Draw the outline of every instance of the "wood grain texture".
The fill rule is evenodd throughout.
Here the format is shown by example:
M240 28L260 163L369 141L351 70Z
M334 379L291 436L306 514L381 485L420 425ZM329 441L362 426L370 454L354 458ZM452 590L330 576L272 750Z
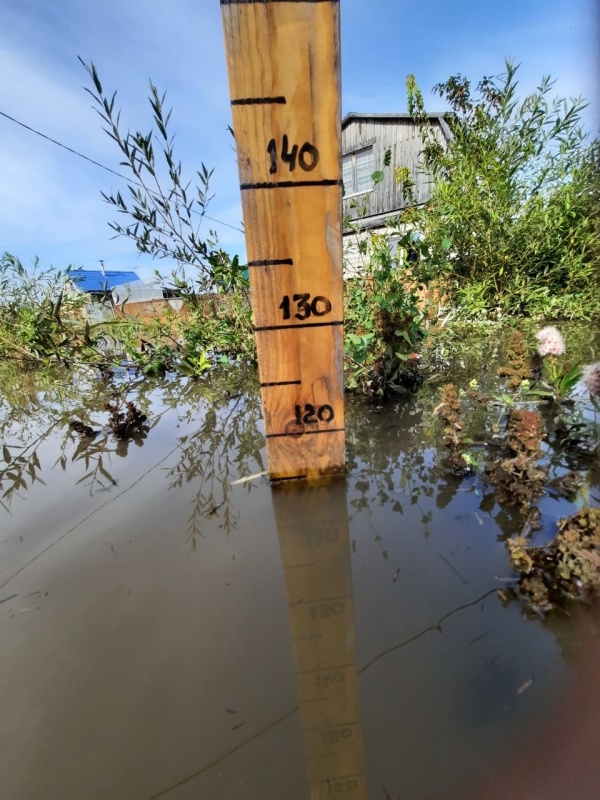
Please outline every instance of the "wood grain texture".
M339 71L339 5L331 2L222 3L233 121L237 152L249 267L253 313L255 322L270 477L276 479L344 472L343 339ZM302 307L293 296L310 295ZM288 314L281 306L287 296L289 304Z

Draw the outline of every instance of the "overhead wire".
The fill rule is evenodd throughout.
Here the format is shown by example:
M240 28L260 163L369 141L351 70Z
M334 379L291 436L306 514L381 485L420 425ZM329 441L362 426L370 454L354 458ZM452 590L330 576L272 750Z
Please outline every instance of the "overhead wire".
M29 131L81 158L106 171L126 181L139 186L143 188L139 182L120 173L83 154L76 150L37 130L6 113L0 110L0 115ZM244 230L238 227L200 212L194 211L197 214L207 219L234 230L238 231L243 234Z

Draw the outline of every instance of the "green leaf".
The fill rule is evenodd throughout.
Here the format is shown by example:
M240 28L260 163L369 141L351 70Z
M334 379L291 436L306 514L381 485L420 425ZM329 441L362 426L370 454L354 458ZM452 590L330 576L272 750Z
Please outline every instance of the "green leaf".
M412 342L409 335L407 331L403 330L395 330L395 335L402 338L406 341L408 345L412 346Z
M371 176L374 183L377 184L383 181L385 177L385 175L383 171L375 171Z
M445 237L442 241L441 246L444 251L448 251L451 247L451 243L450 239L446 238Z

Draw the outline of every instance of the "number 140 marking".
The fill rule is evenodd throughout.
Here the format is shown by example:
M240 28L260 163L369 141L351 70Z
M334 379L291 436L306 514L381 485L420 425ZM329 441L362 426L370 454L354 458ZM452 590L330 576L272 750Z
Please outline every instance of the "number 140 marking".
M306 142L300 147L295 143L290 150L288 136L283 134L281 152L279 155L276 139L272 138L269 142L267 148L267 152L270 158L270 174L275 174L278 170L278 155L282 162L288 164L290 172L295 171L297 162L303 171L309 172L315 169L319 160L319 153L317 148L309 142Z

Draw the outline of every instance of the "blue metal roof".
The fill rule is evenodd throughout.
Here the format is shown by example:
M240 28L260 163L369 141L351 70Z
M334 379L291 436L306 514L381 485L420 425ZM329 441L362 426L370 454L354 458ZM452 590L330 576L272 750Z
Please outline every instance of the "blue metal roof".
M105 270L104 274L101 270L90 270L76 269L69 272L69 277L77 287L84 292L98 292L107 291L121 284L134 282L141 280L134 271L125 271Z

